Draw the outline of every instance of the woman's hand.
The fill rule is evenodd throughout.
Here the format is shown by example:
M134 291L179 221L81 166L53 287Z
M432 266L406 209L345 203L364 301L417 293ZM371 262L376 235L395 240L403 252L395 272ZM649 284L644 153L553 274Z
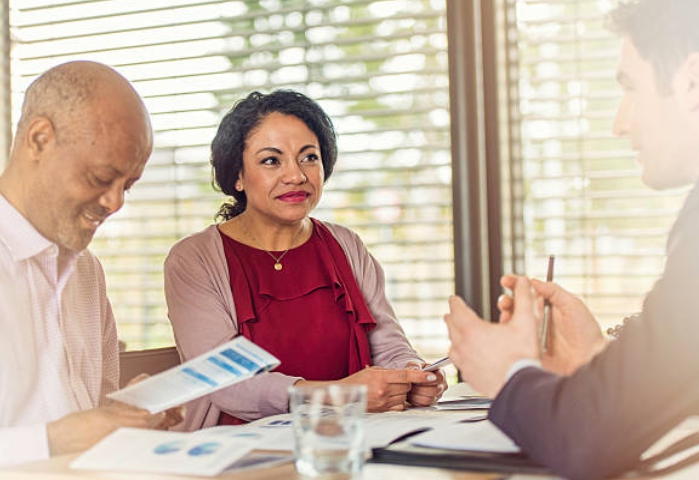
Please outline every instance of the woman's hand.
M433 405L442 395L447 388L443 370L439 369L433 372L436 376L435 380L423 383L413 383L411 388L407 396L407 402L414 407L423 407ZM409 363L406 368L413 370L419 370L427 364L420 365L413 363Z
M428 389L436 389L441 377L443 382L443 375L432 372L425 372L415 369L392 370L379 367L368 367L356 373L339 381L339 383L358 384L363 384L367 386L367 412L403 411L407 401L412 404L413 392L414 385L421 385ZM425 394L426 390L421 390L420 398L423 402L429 394Z

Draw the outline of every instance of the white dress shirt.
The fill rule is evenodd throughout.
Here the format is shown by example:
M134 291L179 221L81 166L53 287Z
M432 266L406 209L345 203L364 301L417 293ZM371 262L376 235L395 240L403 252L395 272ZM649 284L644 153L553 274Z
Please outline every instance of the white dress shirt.
M47 458L49 453L45 424L73 412L96 407L108 392L114 391L118 384L118 354L116 326L107 296L103 270L97 259L88 250L75 254L59 253L59 247L44 237L0 194L0 465Z

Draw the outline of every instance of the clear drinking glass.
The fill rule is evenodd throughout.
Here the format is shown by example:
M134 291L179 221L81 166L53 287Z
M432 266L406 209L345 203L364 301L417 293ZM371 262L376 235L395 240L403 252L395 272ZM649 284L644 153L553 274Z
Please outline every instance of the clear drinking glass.
M365 446L364 415L366 411L366 385L345 385L334 384L320 387L290 387L290 406L295 442L295 461L297 470L300 474L310 477L331 476L335 478L351 478L359 475L364 462Z

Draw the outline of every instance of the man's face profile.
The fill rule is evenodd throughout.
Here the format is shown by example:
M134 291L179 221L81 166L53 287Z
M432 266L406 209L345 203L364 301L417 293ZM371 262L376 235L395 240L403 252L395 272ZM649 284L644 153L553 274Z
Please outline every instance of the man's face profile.
M685 66L680 67L673 77L670 94L666 94L659 91L653 66L641 56L629 38L624 40L618 70L617 79L625 92L614 122L614 131L616 135L629 137L633 150L637 152L637 161L642 171L641 176L644 183L654 189L672 188L695 182L698 178L699 172L696 157L699 150L699 141L692 115L693 106L689 97L691 87Z

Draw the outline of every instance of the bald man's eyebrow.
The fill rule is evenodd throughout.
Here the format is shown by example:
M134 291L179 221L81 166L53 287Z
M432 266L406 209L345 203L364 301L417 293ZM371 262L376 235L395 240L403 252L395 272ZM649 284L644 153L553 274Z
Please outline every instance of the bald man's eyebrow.
M97 169L106 171L105 172L105 173L109 172L115 175L122 175L123 173L117 168L113 165L109 164L109 165L98 166Z

